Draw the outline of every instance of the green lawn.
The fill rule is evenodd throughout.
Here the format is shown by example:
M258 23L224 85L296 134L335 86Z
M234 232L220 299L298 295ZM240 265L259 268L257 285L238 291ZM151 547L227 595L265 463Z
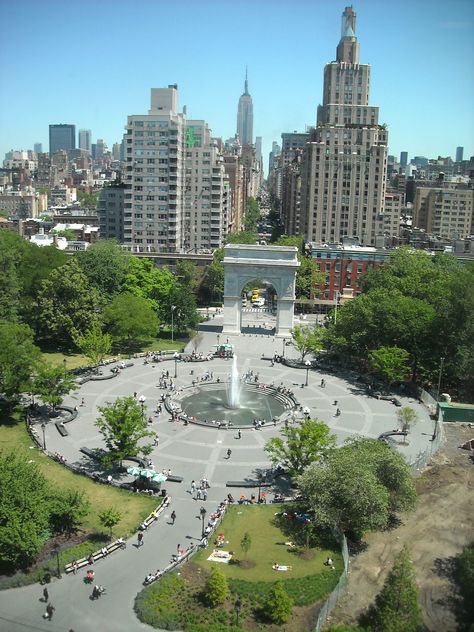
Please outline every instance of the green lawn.
M47 457L35 447L27 432L23 423L16 421L17 415L13 418L5 418L0 410L1 417L0 422L0 451L7 450L24 450L26 457L34 459L40 467L44 475L53 486L61 488L71 488L85 492L91 504L90 511L81 527L85 531L100 532L104 530L98 519L98 513L107 507L114 506L122 512L122 518L119 524L114 528L114 534L124 536L132 534L138 527L141 522L152 510L156 508L160 501L143 495L135 494L96 482L86 477L74 474L65 467Z
M281 511L280 505L234 505L229 508L224 519L216 533L224 533L226 542L223 550L233 552L238 560L245 560L245 556L240 547L240 543L245 532L249 533L251 540L251 547L246 558L256 563L253 568L244 568L237 564L217 564L227 578L252 582L270 582L279 579L286 580L330 571L323 563L330 556L335 563L336 571L332 571L339 577L342 566L342 557L337 551L317 548L310 549L312 559L306 559L299 554L303 548L292 549L284 544L288 539L274 523L275 513ZM213 538L207 548L196 555L192 560L207 570L217 563L206 561L215 547ZM272 566L275 562L281 565L291 566L292 570L285 572L272 570Z

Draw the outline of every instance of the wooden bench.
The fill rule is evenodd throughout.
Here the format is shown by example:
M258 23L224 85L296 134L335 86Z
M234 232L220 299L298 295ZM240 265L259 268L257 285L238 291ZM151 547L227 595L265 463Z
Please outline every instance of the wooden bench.
M268 482L259 482L255 480L247 480L243 481L226 481L226 487L238 487L243 488L270 487L272 483Z
M184 479L183 478L183 477L172 475L168 476L167 477L167 482L171 482L182 483Z
M68 431L67 430L64 425L64 422L57 421L56 423L55 421L55 425L59 433L64 437L69 435Z

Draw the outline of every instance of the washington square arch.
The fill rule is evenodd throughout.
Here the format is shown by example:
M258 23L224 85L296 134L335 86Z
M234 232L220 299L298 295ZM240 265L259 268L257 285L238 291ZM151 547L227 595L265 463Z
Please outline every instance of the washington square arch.
M299 264L296 247L249 245L226 245L224 251L224 258L223 262L225 274L224 291L224 313L223 334L240 334L242 321L242 295L244 287L250 282L257 279L261 279L271 284L277 293L276 336L288 337L293 326L295 295L295 280Z

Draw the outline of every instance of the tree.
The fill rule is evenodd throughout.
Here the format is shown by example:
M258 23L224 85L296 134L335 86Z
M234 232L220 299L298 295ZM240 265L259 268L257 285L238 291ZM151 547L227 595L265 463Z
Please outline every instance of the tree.
M129 254L122 250L118 244L111 240L100 240L93 244L86 250L79 252L76 256L82 270L86 276L91 286L96 288L98 292L109 300L121 291L127 273L129 269L131 258Z
M49 516L47 504L45 498L47 491L47 482L36 463L32 462L27 454L23 452L0 452L0 559L14 567L25 566L34 560L48 537Z
M301 355L302 362L309 352L315 353L323 348L324 329L318 326L313 327L309 326L296 325L290 332L293 338L293 344L296 349Z
M113 507L108 507L99 513L99 520L102 526L109 529L110 539L112 539L113 528L118 525L122 517L120 511Z
M90 361L92 365L98 365L103 361L104 357L110 354L112 346L112 339L110 334L103 332L101 326L96 322L91 329L82 334L77 335L74 339L75 344Z
M176 287L172 288L167 297L161 302L159 311L160 319L164 322L171 324L171 314L173 311L173 326L175 332L183 332L196 326L199 321L199 316L196 309L196 305L194 295L181 285L177 285Z
M96 207L98 203L98 193L89 193L79 189L77 191L77 198L80 203L81 207Z
M224 249L221 248L214 251L213 262L206 268L200 289L201 293L206 294L206 299L212 302L217 301L222 301L224 290L224 268L223 263L224 253Z
M461 599L460 607L461 611L460 613L463 623L470 624L474 621L474 542L471 542L469 545L465 546L460 554L456 556L453 571L453 577ZM466 630L472 631L472 625L469 627L466 626Z
M33 380L32 391L42 399L42 401L52 406L53 410L62 403L64 395L68 394L74 387L76 383L74 375L69 372L62 366L55 366L44 363L40 363L37 368L37 373Z
M20 325L0 320L0 394L9 399L14 400L23 392L30 390L31 382L31 375L34 367L40 356L40 351L33 343L33 333L27 325Z
M418 420L418 416L415 410L409 406L405 406L398 409L397 414L398 419L402 426L402 431L407 432L409 431L411 426Z
M297 298L311 298L317 287L325 282L325 273L320 272L316 263L311 255L303 253L304 238L301 236L283 236L278 239L275 245L284 246L292 246L298 249L297 255L300 266L297 271L295 293Z
M204 592L207 603L213 608L224 603L229 594L229 590L226 578L220 569L214 566L211 570L206 582Z
M0 230L0 319L16 322L18 314L21 286L19 269L22 253L25 247L23 238L8 230Z
M240 545L241 548L246 558L251 546L252 543L251 538L249 532L245 532L241 540Z
M149 304L155 311L159 310L162 304L168 300L170 292L178 285L178 281L168 268L164 267L160 269L156 268L151 260L145 259L131 258L128 270L125 276L123 287L123 291L148 300Z
M267 618L274 623L280 625L288 621L292 613L293 601L286 592L282 581L278 580L273 586L263 606L264 613Z
M261 213L258 201L252 197L248 197L247 202L246 209L244 215L244 225L246 231L257 231L257 225L261 217Z
M409 466L400 454L391 450L385 443L370 439L350 439L344 446L330 452L326 460L320 465L311 467L297 480L299 488L315 515L316 522L323 526L329 527L336 526L342 531L350 534L357 539L361 538L364 532L384 528L388 525L391 512L412 509L416 501L416 492Z
M423 629L422 622L422 613L419 603L418 592L414 570L408 549L405 546L395 559L394 566L388 575L382 590L376 598L375 603L362 618L363 625L368 625L373 632L419 632Z
M406 350L395 346L391 347L384 346L372 352L369 357L373 369L387 382L388 388L396 381L402 381L409 371L409 354Z
M69 489L64 491L55 491L51 496L48 502L49 506L49 517L50 525L54 532L70 534L77 530L78 526L82 523L90 508L90 504L83 491Z
M312 463L324 460L335 445L335 436L330 434L329 427L324 423L317 420L306 419L298 426L283 427L280 432L284 439L278 437L270 439L265 446L265 450L268 454L271 461L276 465L280 465L293 476L301 475Z
M104 310L104 320L110 333L116 341L130 351L136 349L144 342L156 336L158 331L159 321L148 300L129 293L125 293L116 296L108 307Z
M254 245L258 242L259 238L258 233L254 230L249 230L245 230L240 232L230 233L225 238L227 244L243 244Z
M189 290L189 291L194 292L199 284L200 274L198 267L194 262L182 259L182 260L177 261L175 268L175 275L181 285Z
M42 282L38 297L39 325L42 336L55 342L55 344L62 343L70 344L79 333L89 329L97 319L97 314L100 303L100 297L96 289L91 287L76 258L71 258L63 265L56 269Z
M119 398L114 402L98 408L100 416L95 423L103 437L108 451L104 458L104 465L110 465L115 462L120 462L126 457L135 456L147 448L151 448L151 444L138 445L141 440L155 435L155 433L148 430L147 423L139 403L132 396Z

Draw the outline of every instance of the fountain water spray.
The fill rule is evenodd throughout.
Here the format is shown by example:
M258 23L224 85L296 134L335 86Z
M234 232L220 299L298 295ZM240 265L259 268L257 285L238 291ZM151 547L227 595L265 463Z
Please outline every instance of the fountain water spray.
M230 384L228 390L228 406L231 408L236 409L240 408L240 393L241 387L237 365L237 356L234 354L233 358L231 374L230 379Z

